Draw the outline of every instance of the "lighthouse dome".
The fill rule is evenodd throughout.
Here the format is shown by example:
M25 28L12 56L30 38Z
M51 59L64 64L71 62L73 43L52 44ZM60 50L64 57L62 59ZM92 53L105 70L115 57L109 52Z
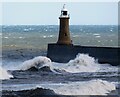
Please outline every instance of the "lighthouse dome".
M65 8L65 4L64 3L62 10L60 11L69 11Z
M65 8L64 8L60 11L69 11Z
M68 11L65 7L65 5L64 3L62 10L61 9L61 13L60 17L69 17L69 15Z

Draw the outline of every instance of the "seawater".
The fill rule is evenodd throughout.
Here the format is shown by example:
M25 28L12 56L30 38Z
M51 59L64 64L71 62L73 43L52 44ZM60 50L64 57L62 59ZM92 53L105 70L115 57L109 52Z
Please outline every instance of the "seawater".
M112 66L111 64L105 63L107 64L102 64L98 63L96 59L92 57L87 54L78 54L75 59L71 59L68 63L60 63L54 62L50 59L46 57L47 48L47 44L50 43L56 43L57 41L58 36L59 32L59 26L55 25L16 25L12 26L6 25L8 26L1 26L2 28L2 34L1 32L0 37L2 40L2 52L0 72L1 72L0 76L0 80L2 80L2 90L7 90L9 91L14 90L12 91L29 90L39 88L48 89L53 90L56 94L63 95L107 95L113 91L115 91L114 95L119 95L118 90L120 86L119 82L120 74L118 70L119 66ZM103 46L118 47L118 27L114 25L71 25L70 28L71 39L72 39L74 44L78 45L97 46Z
M46 49L48 43L56 43L58 38L59 32L59 26L55 25L33 25L27 26L29 25L25 25L19 26L21 25L18 25L14 26L2 26L2 35L0 35L0 38L2 38L2 47L5 48L35 48ZM73 44L81 45L98 46L118 46L118 27L114 25L71 25L70 28L71 40L72 38Z
M16 62L14 62L11 64L7 63L6 65L4 64L3 68L6 68L4 69L0 69L1 70L2 70L3 75L0 79L2 79L2 89L5 90L11 91L29 90L39 88L48 89L53 90L56 94L61 95L106 95L110 93L112 91L116 91L116 94L113 95L118 95L119 82L118 79L119 75L118 68L120 68L116 66L112 66L109 64L99 64L94 58L89 56L90 55L82 54L78 54L74 60L71 60L67 63L59 63L53 62L48 58L44 56L39 56L34 58L20 63ZM13 66L17 65L16 66L16 67ZM11 68L8 67L12 66L11 67Z

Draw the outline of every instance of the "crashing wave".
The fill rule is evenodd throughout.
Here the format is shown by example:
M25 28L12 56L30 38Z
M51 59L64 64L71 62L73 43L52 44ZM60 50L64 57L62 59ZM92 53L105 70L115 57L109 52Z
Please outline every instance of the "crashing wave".
M20 70L27 70L34 67L34 68L38 69L43 67L46 66L50 66L51 60L48 58L43 56L40 56L36 57L30 60L28 60L22 63L21 67L20 65Z
M13 78L13 75L9 74L6 70L1 67L0 68L0 80L3 80Z
M99 70L100 68L100 66L98 62L97 63L97 59L96 61L93 57L88 56L90 55L84 54L78 54L75 59L71 60L67 63L63 63L59 64L61 63L57 64L57 63L52 64L54 69L59 71L63 71L71 73L75 73L86 72L95 72Z
M73 73L88 72L95 72L106 71L105 67L106 68L109 68L106 70L110 70L110 71L112 70L114 71L118 69L116 67L114 68L113 66L111 67L110 65L106 64L102 65L104 64L99 64L96 59L93 58L95 57L92 57L86 54L78 54L75 59L71 60L67 63L62 63L50 62L52 61L48 58L44 56L39 56L32 59L26 61L21 64L18 70L27 70L36 71L40 70L39 71L43 69L47 71L51 71L55 73L66 73L64 72ZM113 70L113 69L113 68L115 69Z
M78 82L70 84L71 83L64 85L63 85L53 89L55 92L56 93L62 95L106 95L110 93L111 91L116 90L116 88L114 84L110 82L101 80L97 79L99 80L93 80L85 82Z
M99 65L97 61L92 57L88 56L90 55L84 54L78 54L74 60L70 60L67 64L66 68L65 66L66 71L74 73L81 72L95 72L99 70Z

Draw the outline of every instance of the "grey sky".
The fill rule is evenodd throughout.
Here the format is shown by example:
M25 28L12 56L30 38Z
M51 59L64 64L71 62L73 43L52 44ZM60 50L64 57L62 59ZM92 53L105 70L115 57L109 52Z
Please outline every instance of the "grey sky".
M16 25L23 24L27 24L32 25L36 24L41 25L57 25L59 22L59 18L58 20L60 13L61 9L63 5L65 3L66 4L66 8L69 10L70 14L70 24L76 25L80 24L79 25L93 24L91 25L117 25L118 23L118 3L116 2L84 2L86 3L80 2L71 2L67 3L63 2L63 3L57 2L15 2L4 2L2 8L2 21L0 21L0 23L5 25L9 25L18 24Z

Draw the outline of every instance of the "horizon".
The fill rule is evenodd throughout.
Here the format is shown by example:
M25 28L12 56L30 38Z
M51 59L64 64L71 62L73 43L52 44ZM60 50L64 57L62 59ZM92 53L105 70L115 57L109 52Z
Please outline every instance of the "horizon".
M42 24L21 24L15 25L17 24L7 25L1 25L0 23L0 26L58 26L60 25L50 24L44 24L46 25ZM100 24L96 25L97 24L86 25L88 24L80 24L81 27L82 26L120 26L116 24L117 25L113 24L108 24L110 25L106 24L102 24L104 25ZM70 26L75 25L73 26L78 26L79 24L71 24L73 25L68 25Z

